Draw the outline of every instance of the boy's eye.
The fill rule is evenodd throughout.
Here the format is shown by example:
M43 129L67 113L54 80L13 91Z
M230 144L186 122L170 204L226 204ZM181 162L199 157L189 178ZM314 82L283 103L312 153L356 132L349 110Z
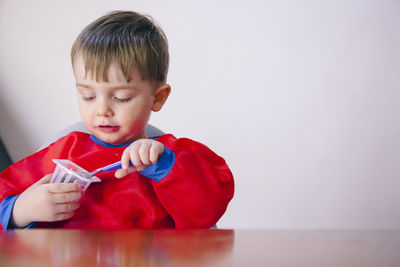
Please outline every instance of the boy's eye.
M87 97L83 97L85 96L82 97L84 101L91 101L95 99L95 96Z
M119 103L125 103L130 101L132 99L130 98L122 98L114 97L114 100Z

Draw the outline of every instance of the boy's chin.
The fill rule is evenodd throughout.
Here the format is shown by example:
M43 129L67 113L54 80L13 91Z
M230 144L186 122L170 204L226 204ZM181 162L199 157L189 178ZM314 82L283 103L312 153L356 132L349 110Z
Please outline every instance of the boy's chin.
M122 145L130 143L134 141L143 138L141 137L136 137L138 138L132 137L127 137L123 138L116 136L112 136L112 134L95 134L96 137L102 141L108 144L115 145Z
M113 136L113 134L108 134L96 132L97 133L93 133L98 139L106 143L113 145L118 145L123 144L130 141L128 141L124 142L124 139L120 138L116 137L118 136Z
M97 129L93 129L92 134L94 134L97 138L106 143L113 145L122 145L135 141L139 139L146 139L147 137L145 133L145 129L144 129L138 133L131 134L127 135L121 133L121 130L116 132L107 133L103 131L101 131Z
M107 143L113 145L121 145L131 142L128 140L123 140L110 138L106 138L104 139L100 139Z

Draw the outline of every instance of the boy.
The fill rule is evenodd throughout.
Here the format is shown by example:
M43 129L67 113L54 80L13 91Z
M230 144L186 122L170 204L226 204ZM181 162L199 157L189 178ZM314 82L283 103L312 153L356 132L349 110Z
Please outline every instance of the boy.
M114 11L96 20L84 29L73 44L71 56L76 83L81 119L92 134L73 132L38 152L12 165L0 175L0 223L4 229L41 227L52 228L102 229L163 228L205 228L213 226L224 213L229 202L233 196L234 184L232 175L224 160L205 146L187 138L177 139L169 133L154 140L146 138L145 130L151 111L160 111L172 88L166 83L169 59L167 40L163 32L150 18L134 12L124 11ZM123 168L114 172L107 172L96 175L103 181L92 184L84 193L77 183L60 183L48 184L55 167L51 160L55 158L68 159L90 171L121 160ZM129 166L130 160L134 166Z

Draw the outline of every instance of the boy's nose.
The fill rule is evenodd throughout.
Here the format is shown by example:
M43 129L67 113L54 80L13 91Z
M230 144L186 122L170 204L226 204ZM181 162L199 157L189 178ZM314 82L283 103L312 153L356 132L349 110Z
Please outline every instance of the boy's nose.
M102 117L111 117L115 114L111 111L113 110L107 110L103 111L97 111L96 115Z
M115 114L114 113L110 107L105 103L99 103L99 104L96 111L96 115L102 117L111 117Z

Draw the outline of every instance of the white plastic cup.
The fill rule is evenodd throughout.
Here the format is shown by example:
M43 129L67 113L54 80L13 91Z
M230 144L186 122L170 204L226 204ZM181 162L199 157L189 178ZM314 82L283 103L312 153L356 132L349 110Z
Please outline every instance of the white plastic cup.
M51 179L49 183L77 183L81 184L84 190L86 190L92 182L99 182L101 181L98 177L94 176L91 177L84 174L88 173L86 170L74 163L68 160L62 159L53 159L53 162L56 163L56 167Z

